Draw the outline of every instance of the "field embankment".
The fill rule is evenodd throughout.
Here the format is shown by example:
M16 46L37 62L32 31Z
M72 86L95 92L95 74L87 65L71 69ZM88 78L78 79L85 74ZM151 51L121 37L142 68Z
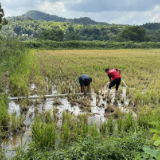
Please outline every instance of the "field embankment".
M9 77L14 71L21 62L21 61L23 57L26 52L26 50L24 46L21 42L8 39L3 39L5 40L0 40L0 143L2 139L2 138L6 137L6 135L4 131L8 130L8 125L10 120L10 116L8 113L8 106L9 102L8 99L9 89L9 85L8 81ZM3 159L4 157L3 153L1 152L0 154L0 158ZM1 147L0 146L0 151L1 151Z

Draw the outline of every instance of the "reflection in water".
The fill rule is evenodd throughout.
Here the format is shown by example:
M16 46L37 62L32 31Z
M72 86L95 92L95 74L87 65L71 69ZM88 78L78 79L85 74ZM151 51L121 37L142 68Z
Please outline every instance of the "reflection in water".
M9 104L8 111L9 114L15 113L19 118L20 112L20 105L15 103L15 101L11 101Z

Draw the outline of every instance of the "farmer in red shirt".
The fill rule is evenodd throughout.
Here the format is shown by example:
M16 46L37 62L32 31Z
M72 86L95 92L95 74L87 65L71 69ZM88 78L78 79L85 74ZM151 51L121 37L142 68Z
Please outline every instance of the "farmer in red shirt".
M108 95L107 95L108 97L111 89L111 86L112 88L115 84L116 86L116 94L118 94L118 89L121 81L121 77L120 73L121 75L121 70L119 69L112 69L106 68L108 69L105 69L106 74L107 73L110 80L109 88L108 91Z

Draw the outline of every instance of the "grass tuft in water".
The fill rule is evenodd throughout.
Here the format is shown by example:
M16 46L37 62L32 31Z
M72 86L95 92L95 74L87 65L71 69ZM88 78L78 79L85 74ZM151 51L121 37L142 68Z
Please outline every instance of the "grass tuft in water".
M104 122L100 124L100 131L103 136L107 135L106 134L107 128L107 124L108 123Z
M123 122L125 123L123 125L124 131L129 131L127 130L134 129L136 126L136 122L132 115L132 112L128 112L130 113L126 114L126 116Z
M56 137L57 137L56 128L54 123L49 123L45 124L42 119L41 119L39 115L38 114L35 118L34 123L32 125L32 133L33 141L35 142L36 146L38 149L42 149L50 147L50 148L54 149L55 145Z

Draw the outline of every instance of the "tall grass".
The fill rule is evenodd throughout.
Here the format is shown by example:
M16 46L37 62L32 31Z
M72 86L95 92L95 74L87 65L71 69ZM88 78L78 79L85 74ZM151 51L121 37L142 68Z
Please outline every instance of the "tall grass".
M23 59L21 63L16 70L11 76L9 80L10 84L10 89L13 96L28 96L29 94L28 81L29 83L29 77L32 67L33 61L33 57L32 52L29 52Z
M1 83L2 82L3 78L5 72L7 71L8 76L15 70L17 66L21 61L23 56L26 52L26 50L24 44L23 44L17 40L5 39L1 40L0 41L0 81ZM0 88L1 90L1 87L5 87L0 83Z

